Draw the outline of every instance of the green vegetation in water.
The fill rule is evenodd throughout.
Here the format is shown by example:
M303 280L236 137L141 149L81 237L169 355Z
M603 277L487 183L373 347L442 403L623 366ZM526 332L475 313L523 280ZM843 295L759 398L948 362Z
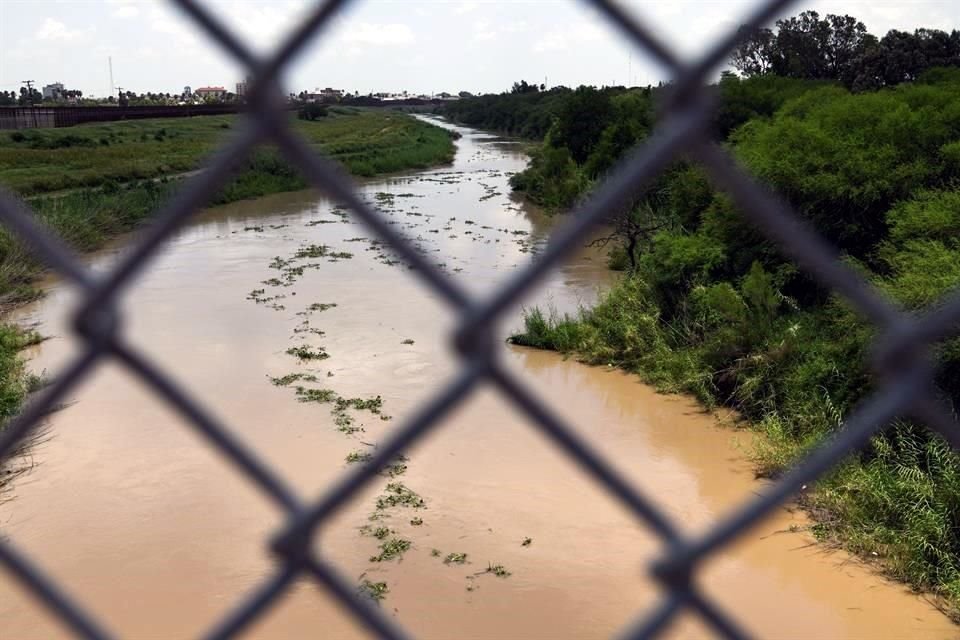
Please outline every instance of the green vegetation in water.
M386 465L383 469L380 470L380 474L390 478L394 478L407 472L408 467L405 462L407 458L401 457L403 459Z
M402 344L407 345L411 345L415 344L415 341L412 339L404 339L402 342Z
M522 546L526 547L531 545L533 540L529 537L525 537L521 544L521 546Z
M511 576L511 572L507 571L503 565L499 564L494 564L490 563L484 573L488 573L500 578L505 578Z
M359 451L353 451L348 454L345 459L348 464L360 463L364 463L370 461L373 455L367 452Z
M329 354L321 347L312 347L304 345L300 345L296 346L290 347L284 352L295 357L300 361L322 360L329 358Z
M453 552L445 556L443 560L444 564L465 564L467 561L468 554L460 552Z
M269 377L272 384L276 386L288 386L297 381L316 382L319 380L315 374L297 373L292 373L277 377Z
M369 598L378 603L384 599L389 593L389 589L386 582L372 582L366 579L360 584L358 591L361 595Z
M307 307L306 312L322 312L337 306L337 303L313 303ZM305 313L303 312L298 312L298 315Z
M380 553L369 558L371 562L383 562L401 558L404 553L412 547L412 543L408 540L400 538L392 538L379 544Z
M377 498L376 503L376 510L382 510L395 507L401 507L417 509L421 509L426 508L426 502L420 495L400 482L391 482L386 485L385 493Z
M594 307L569 317L533 310L526 313L524 331L511 339L514 343L569 353L586 362L635 372L662 390L691 393L708 406L731 403L764 436L753 455L759 472L772 477L786 472L817 445L833 435L858 404L881 387L866 357L877 332L845 303L783 257L778 248L742 217L730 197L714 189L701 168L679 161L657 180L647 197L619 215L635 215L655 229L630 243L622 236L614 255L626 274ZM834 84L768 76L743 79L724 75L719 84L727 147L749 171L788 200L794 210L840 251L844 261L911 313L938 304L942 296L960 284L960 102L960 69L933 69L914 82L879 91L854 93ZM960 528L956 527L960 490L960 459L940 437L914 421L898 420L799 496L817 523L813 531L820 539L842 545L876 563L891 575L946 599L956 618L960 609ZM577 174L571 198L555 200L558 206L579 198L630 145L646 136L643 126L625 138L624 125L645 119L643 105L630 112L627 92L608 105L614 116L581 148L572 147L565 132L549 133L544 154L562 154L566 168L549 179L554 187L567 170ZM960 340L952 337L934 349L940 397L954 409L960 399ZM525 188L550 175L542 158L517 177L516 187ZM620 151L607 143L628 139ZM596 95L590 94L587 107L596 108Z
M410 524L413 526L421 526L424 522L422 518L418 517L415 517L410 520Z
M338 394L332 390L326 389L309 388L298 385L295 389L295 394L299 402L314 402L324 404L333 402L339 398Z
M334 260L339 259L348 259L353 257L353 254L348 252L339 252L331 251L330 247L326 245L318 245L313 244L300 248L294 255L294 259L313 258L329 258Z
M367 527L369 535L371 535L376 538L382 540L383 540L394 532L387 527L381 527L371 528Z
M390 419L381 414L383 401L380 396L369 398L344 398L331 389L321 389L306 387L299 385L294 388L298 402L313 402L321 404L332 404L331 414L334 419L334 423L338 430L348 435L364 430L356 425L355 417L349 414L349 410L366 411L379 416L383 419ZM295 351L294 356L306 347L291 347L287 352ZM316 376L311 379L316 382ZM293 383L291 379L287 384Z

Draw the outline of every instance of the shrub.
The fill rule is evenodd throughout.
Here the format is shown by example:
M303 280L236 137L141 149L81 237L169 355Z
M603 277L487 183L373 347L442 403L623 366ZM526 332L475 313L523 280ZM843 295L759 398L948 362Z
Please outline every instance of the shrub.
M302 120L313 121L328 116L328 112L327 107L317 103L307 103L298 110L298 118Z

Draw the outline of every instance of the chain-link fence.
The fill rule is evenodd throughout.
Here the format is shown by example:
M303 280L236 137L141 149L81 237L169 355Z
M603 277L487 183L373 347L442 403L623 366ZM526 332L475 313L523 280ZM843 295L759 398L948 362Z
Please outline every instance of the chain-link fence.
M704 84L737 43L737 33L728 33L695 62L687 63L652 31L612 0L585 0L672 74L673 88L656 131L620 164L554 235L545 252L487 299L475 299L431 264L357 196L350 180L334 163L318 155L290 129L276 77L346 4L346 0L322 1L270 57L259 57L196 0L171 0L216 43L251 72L250 110L239 133L214 156L207 170L189 179L157 214L137 245L109 272L100 276L87 271L69 248L36 223L26 203L0 189L0 220L83 295L72 327L83 345L82 351L0 437L0 459L4 459L99 361L113 358L184 416L188 424L286 513L286 523L268 543L276 560L274 570L205 635L210 638L231 638L267 612L299 577L312 577L371 631L383 637L402 638L408 635L355 589L311 543L316 530L402 451L437 428L439 421L484 381L491 383L571 458L659 536L665 549L649 570L666 593L653 610L645 612L625 631L625 637L653 637L684 609L699 615L719 636L745 638L743 629L704 595L693 579L704 561L856 449L898 415L922 420L960 449L960 429L935 394L929 345L953 332L960 321L960 293L956 292L930 312L917 316L904 314L839 259L838 254L779 199L753 181L709 135L712 102ZM823 284L843 296L878 328L873 365L880 378L879 390L858 408L832 439L821 444L787 475L716 523L703 537L691 537L672 523L650 497L636 490L498 361L491 327L502 314L580 244L590 229L608 213L639 197L645 187L681 153L706 167L717 187L728 191L746 217ZM452 343L463 365L450 382L389 437L369 464L345 474L315 502L303 503L289 488L279 473L242 444L172 377L126 342L115 301L137 273L147 268L167 239L230 178L255 145L265 142L276 144L313 186L349 207L374 232L384 239L459 316ZM8 540L0 541L0 562L68 628L83 638L110 638L97 621ZM750 26L763 25L788 7L792 0L767 0L743 21Z

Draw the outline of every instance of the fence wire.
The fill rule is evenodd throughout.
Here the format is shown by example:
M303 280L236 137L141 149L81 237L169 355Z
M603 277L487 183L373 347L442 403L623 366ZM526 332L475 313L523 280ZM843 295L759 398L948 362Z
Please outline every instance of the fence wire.
M259 56L197 0L170 0L210 39L250 72L252 80L243 128L159 210L138 243L113 270L101 276L90 272L62 241L37 224L27 203L0 189L0 221L82 294L82 302L72 316L74 330L84 349L0 436L0 461L97 365L110 358L120 363L181 414L212 447L286 514L285 525L267 542L275 560L274 571L202 637L233 638L266 613L299 577L313 578L373 633L386 638L405 638L409 635L375 606L358 595L354 587L312 544L315 531L402 451L437 429L440 421L481 383L491 383L540 430L662 540L664 553L650 565L650 573L663 589L663 599L624 630L623 638L654 638L681 612L694 612L722 638L746 638L744 629L699 590L694 579L701 566L759 520L868 441L895 417L910 417L924 422L960 449L960 427L935 393L929 345L956 332L960 321L960 290L924 315L906 315L839 259L839 254L782 201L751 178L709 135L712 102L704 84L737 44L737 31L726 33L698 59L688 63L643 22L613 0L584 0L672 75L672 96L653 135L629 154L553 236L546 250L491 296L477 299L427 261L355 192L351 179L334 163L318 154L290 128L277 78L295 56L341 12L347 0L322 1L271 56ZM881 388L858 408L831 440L825 441L788 474L726 516L699 538L681 531L650 498L630 484L517 378L499 364L491 328L501 315L584 240L588 231L611 211L640 196L655 177L682 154L706 167L717 187L728 192L747 218L820 282L845 298L879 329L872 353ZM277 145L313 186L346 206L387 243L452 307L460 320L451 342L463 365L446 385L388 438L370 463L346 473L314 502L301 502L277 471L251 451L168 374L125 341L116 303L122 292L151 261L174 232L228 181L255 146L267 142ZM0 563L64 625L79 637L97 639L114 636L9 540L0 540ZM793 0L762 1L743 24L760 27L792 4Z

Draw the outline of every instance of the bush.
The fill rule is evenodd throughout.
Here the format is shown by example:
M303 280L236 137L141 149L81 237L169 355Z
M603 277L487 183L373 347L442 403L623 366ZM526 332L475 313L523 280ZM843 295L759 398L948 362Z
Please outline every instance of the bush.
M328 116L328 112L327 107L317 103L307 103L298 110L298 118L302 120L313 121Z

